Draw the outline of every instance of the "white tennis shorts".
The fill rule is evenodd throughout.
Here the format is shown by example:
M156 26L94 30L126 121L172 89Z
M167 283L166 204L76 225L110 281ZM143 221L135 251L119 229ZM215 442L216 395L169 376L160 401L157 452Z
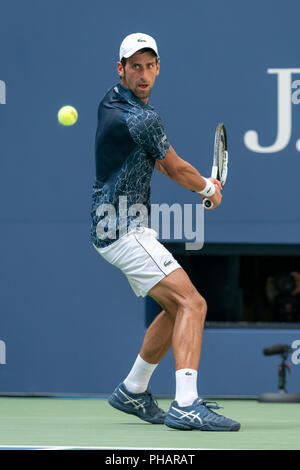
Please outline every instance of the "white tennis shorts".
M141 227L130 232L123 236L115 242L104 248L98 248L94 245L99 254L110 263L118 268L124 273L128 280L130 285L137 296L146 297L150 289L166 276L175 270L181 267L170 252L157 240L157 233L152 229Z

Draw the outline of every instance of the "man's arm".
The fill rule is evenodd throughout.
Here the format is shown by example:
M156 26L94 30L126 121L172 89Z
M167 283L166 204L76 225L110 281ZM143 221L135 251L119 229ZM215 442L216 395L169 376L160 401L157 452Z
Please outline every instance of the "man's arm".
M196 168L178 156L172 146L171 146L163 160L156 160L155 167L159 171L170 178L176 183L192 191L200 192L206 187L206 182ZM210 198L214 203L214 207L220 204L222 196L220 190L222 189L220 182L213 178L209 178L216 185L216 193Z

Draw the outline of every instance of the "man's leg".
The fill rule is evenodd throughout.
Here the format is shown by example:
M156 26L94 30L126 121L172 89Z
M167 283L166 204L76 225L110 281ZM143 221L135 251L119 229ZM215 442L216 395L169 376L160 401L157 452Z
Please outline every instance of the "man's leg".
M132 368L124 381L126 388L132 393L141 393L146 391L151 377L157 365L171 347L174 322L174 318L163 310L153 321L146 332L141 350Z
M174 316L163 310L160 314L156 317L148 328L144 338L143 344L140 352L140 356L147 362L153 364L158 364L170 348L172 344L173 331L175 320Z
M176 370L176 388L175 399L180 406L190 406L198 396L197 385L197 378L202 342L202 335L207 308L205 300L197 291L191 282L188 276L183 269L178 269L165 278L150 290L149 295L162 305L173 320L172 344ZM152 344L149 342L149 348Z
M178 384L176 397L182 404L191 403L198 396L196 390L197 372L200 356L202 333L206 311L206 302L195 289L184 270L180 268L167 276L149 291L149 295L165 308L154 320L146 332L141 350L124 383L128 390L133 393L141 393L146 390L153 372L172 344L176 367L176 380Z
M172 343L176 369L176 390L175 399L171 404L169 411L165 419L165 425L177 429L196 429L206 431L239 431L240 423L213 412L210 408L219 409L218 405L203 401L198 398L197 383L197 374L202 344L202 335L207 308L205 300L197 291L183 269L178 269L170 274L151 289L149 293L174 319ZM151 341L147 343L151 350Z
M159 338L165 334L169 338L172 333L172 341L173 353L175 361L176 369L189 368L197 370L199 365L202 342L202 335L207 308L205 300L198 292L183 269L178 269L166 277L150 290L149 295L161 305L167 313L169 320L163 333L158 333L161 325L159 321L156 328ZM145 339L149 351L154 346L155 342L147 331ZM140 353L143 354L143 347Z
M141 350L125 380L121 383L109 398L109 402L112 406L128 413L135 414L144 420L156 424L163 424L166 416L166 413L158 407L157 403L153 398L148 388L148 384L155 369L162 358L171 346L174 321L173 317L168 314L163 310L154 320L146 332Z

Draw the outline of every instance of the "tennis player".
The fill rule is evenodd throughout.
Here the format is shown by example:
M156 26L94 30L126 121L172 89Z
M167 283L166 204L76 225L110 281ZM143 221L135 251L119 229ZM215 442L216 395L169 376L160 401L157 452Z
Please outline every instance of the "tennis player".
M197 388L197 374L200 357L203 330L206 313L206 300L199 294L186 273L166 248L158 241L156 232L148 226L147 214L150 208L150 183L154 168L184 187L212 200L214 209L221 203L221 184L213 178L205 178L190 164L178 156L168 141L160 118L148 101L157 76L160 70L160 61L156 41L147 34L135 33L128 36L122 41L117 71L121 80L107 92L98 108L98 125L95 144L96 180L93 187L92 204L92 224L91 235L93 244L101 256L124 273L137 296L151 296L163 309L147 330L141 349L129 373L109 398L109 402L113 407L154 424L163 424L178 429L237 431L240 427L239 423L216 413L211 410L220 408L199 398ZM151 377L158 364L172 345L176 369L176 385L175 398L167 413L160 409L148 386ZM124 201L129 209L128 216L124 219Z

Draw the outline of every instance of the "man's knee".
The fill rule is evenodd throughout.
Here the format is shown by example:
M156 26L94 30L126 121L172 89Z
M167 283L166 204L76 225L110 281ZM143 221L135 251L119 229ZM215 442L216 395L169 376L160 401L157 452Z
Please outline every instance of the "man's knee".
M204 322L206 316L207 310L207 304L205 298L196 291L186 296L182 296L176 298L176 308L165 312L175 318L178 314L191 315L198 318Z
M192 313L193 314L198 316L204 321L206 316L207 310L207 304L205 298L197 292L192 296L189 298L187 307Z
M177 270L172 273L163 280L149 292L149 295L160 304L168 316L176 319L178 312L184 312L196 315L200 315L204 321L207 310L207 305L205 300L192 284L186 273L182 270Z

